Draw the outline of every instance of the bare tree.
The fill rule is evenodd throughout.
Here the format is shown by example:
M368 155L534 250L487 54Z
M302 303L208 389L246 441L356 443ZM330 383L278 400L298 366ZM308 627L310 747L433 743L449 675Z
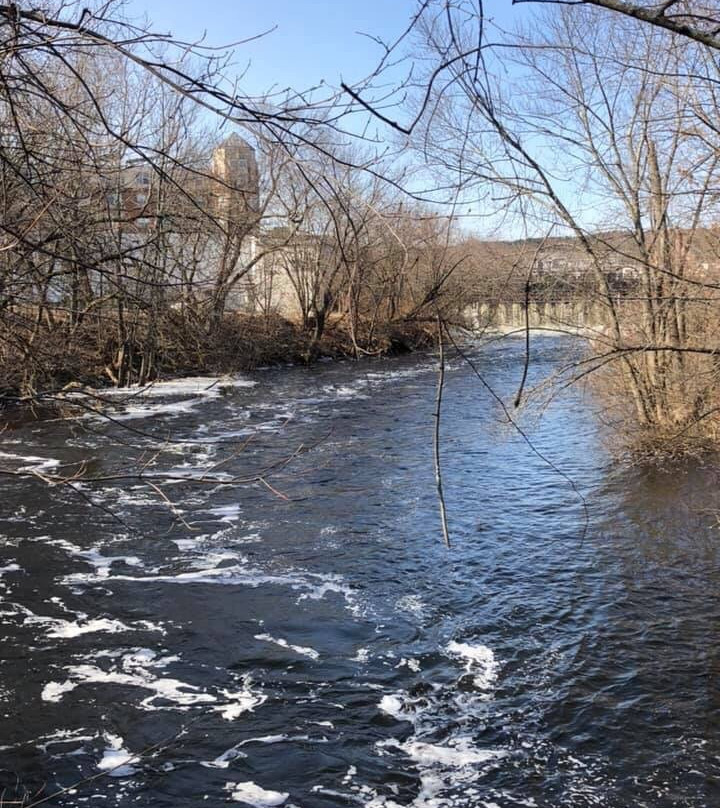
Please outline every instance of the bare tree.
M720 49L720 18L717 7L714 3L695 0L665 0L643 4L621 0L513 0L513 4L534 3L564 5L587 5L614 12L681 36L713 49Z
M633 401L632 417L625 413L625 424L639 446L660 441L671 445L677 437L714 435L717 343L712 313L718 284L708 276L709 255L716 253L713 225L717 215L718 144L715 124L717 68L709 50L688 39L621 16L613 18L591 8L555 8L530 30L492 39L476 3L426 3L414 27L425 62L431 53L435 61L414 96L416 101L408 124L393 120L383 110L376 113L411 142L435 170L444 173L468 202L490 214L497 198L496 216L507 222L507 210L513 210L525 233L546 232L552 225L572 238L588 257L594 294L603 306L606 327L595 334L592 351L581 367L570 366L565 382L570 383L602 369L616 408ZM634 300L619 294L607 270L610 260L640 267L642 282ZM350 88L351 95L367 109L374 109L361 93Z

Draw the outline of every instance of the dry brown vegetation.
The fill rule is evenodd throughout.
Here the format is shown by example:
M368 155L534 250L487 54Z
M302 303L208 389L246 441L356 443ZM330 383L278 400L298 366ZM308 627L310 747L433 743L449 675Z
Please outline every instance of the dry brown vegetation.
M303 363L321 358L357 358L355 344L359 339L367 355L391 355L431 347L436 341L435 322L416 319L380 323L361 320L352 334L342 319L332 318L319 339L299 324L275 314L257 315L228 312L209 335L203 328L194 328L178 313L171 310L154 319L152 349L155 356L155 371L162 378L187 375L236 373L274 364ZM32 402L37 403L61 390L87 386L97 388L112 384L112 364L118 353L117 326L111 321L88 318L78 327L68 323L37 329L31 352L22 340L4 339L0 345L0 394L6 406ZM125 342L127 383L135 384L144 378L142 366L150 348L138 337L137 342ZM35 320L26 312L12 315L15 334L35 327ZM147 334L147 323L136 332Z
M457 319L469 301L510 300L526 308L553 300L585 299L601 310L586 358L563 371L559 388L591 380L623 445L644 456L717 445L718 399L720 148L716 12L698 0L639 6L619 0L594 0L568 5L549 0L528 29L497 31L474 0L423 0L405 33L364 83L316 100L295 95L249 98L227 91L227 55L165 38L121 20L119 2L88 8L58 0L39 12L20 6L0 6L0 385L11 396L34 396L64 383L104 381L120 386L185 371L239 369L266 362L329 354L373 355L399 342L422 342L427 322ZM225 134L200 121L198 110L213 112L242 132L254 157L242 180L208 159ZM525 237L507 242L458 236L454 212L467 203L501 231L508 226ZM347 111L373 115L399 139L397 154L342 131ZM412 78L388 92L391 55L413 61ZM148 193L128 204L127 172L145 172ZM583 270L562 269L565 254Z
M428 0L412 26L414 38L409 58L425 79L404 86L413 102L391 119L384 108L374 112L393 129L469 201L498 222L545 239L570 238L584 257L588 282L584 290L603 310L585 359L567 368L558 381L560 388L594 378L620 443L633 454L698 451L718 444L718 359L720 352L718 245L720 159L717 36L720 25L716 7L700 1L636 4L615 0L536 3L537 13L528 25L509 31L495 27L476 2ZM632 287L619 291L607 266L630 261L636 275ZM347 88L352 97L372 110L370 82L359 93ZM532 302L547 293L536 285L525 285L525 301ZM379 88L384 77L382 65L375 77ZM520 283L510 297L521 298Z
M383 161L323 133L333 114L274 98L244 98L223 91L227 55L178 42L122 20L122 3L104 3L90 10L75 2L56 2L40 12L0 4L0 388L7 401L35 398L65 384L142 384L158 376L204 370L228 372L270 362L310 359L318 355L371 355L424 341L422 322L440 311L455 315L461 307L451 277L462 261L454 247L452 221L419 204L408 208ZM221 112L215 129L199 116L199 109ZM234 121L243 138L220 129Z

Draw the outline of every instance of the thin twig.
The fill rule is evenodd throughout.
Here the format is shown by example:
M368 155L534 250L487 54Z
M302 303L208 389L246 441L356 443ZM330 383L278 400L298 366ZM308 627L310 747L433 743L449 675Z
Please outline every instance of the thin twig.
M449 549L451 544L448 526L446 506L443 489L443 482L440 455L440 432L442 403L445 375L445 355L443 333L443 321L438 310L437 318L439 357L438 379L437 386L436 403L434 415L434 439L433 444L434 456L435 478L443 536L445 544Z
M554 228L554 223L548 232L538 246L534 254L525 280L524 299L525 333L525 354L523 370L521 381L514 402L514 406L516 409L520 406L529 370L530 360L530 320L529 311L532 273L534 269L538 256L542 250Z

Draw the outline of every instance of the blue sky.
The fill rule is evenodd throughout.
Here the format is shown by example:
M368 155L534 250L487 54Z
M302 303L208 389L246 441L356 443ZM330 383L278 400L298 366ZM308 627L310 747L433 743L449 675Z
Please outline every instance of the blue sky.
M417 6L416 0L127 0L127 14L137 19L147 15L155 32L170 33L183 40L194 41L206 34L205 43L214 46L227 44L253 36L276 26L267 36L239 47L236 56L237 73L244 72L240 90L247 95L261 95L273 88L278 91L289 87L302 91L316 85L322 80L337 88L342 77L349 85L361 80L373 70L383 52L381 47L362 33L377 36L391 43L406 29ZM528 17L527 6L512 7L510 0L485 0L485 14L507 28L520 16ZM381 139L387 134L379 123L377 136ZM356 129L352 123L346 122L347 128Z
M243 0L129 0L128 9L133 16L146 14L153 21L155 30L170 31L180 38L194 40L207 30L207 43L215 45L243 39L275 26L276 30L261 40L242 46L238 51L238 68L244 68L249 60L252 64L243 83L245 91L253 94L262 92L274 85L281 89L288 85L301 90L324 79L336 86L341 76L349 81L358 80L371 70L380 53L379 46L357 32L364 32L389 38L395 37L407 24L416 6L413 0Z
M171 32L180 38L194 41L206 31L208 44L218 45L247 38L275 26L276 30L261 40L242 46L238 51L238 68L243 69L250 62L250 68L243 82L243 89L250 94L260 94L275 85L278 90L290 86L296 89L306 89L324 79L336 87L341 77L350 83L361 79L371 71L381 53L380 46L358 32L379 36L387 41L393 40L404 30L416 8L416 0L128 0L128 12L139 18L147 13L156 31ZM509 0L485 0L486 14L499 16L506 22L524 12L512 8Z

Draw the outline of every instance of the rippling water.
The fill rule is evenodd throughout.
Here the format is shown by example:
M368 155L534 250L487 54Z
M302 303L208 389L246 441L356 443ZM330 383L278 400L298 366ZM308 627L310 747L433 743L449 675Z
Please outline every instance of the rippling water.
M148 488L129 481L78 491L31 482L3 482L0 488L0 609L3 639L0 667L0 784L7 799L26 792L42 797L102 772L109 776L82 784L44 804L184 807L238 802L258 806L383 808L713 806L720 804L718 591L717 474L712 467L661 473L616 470L604 453L590 406L577 396L556 401L528 431L536 448L574 482L589 503L589 531L578 493L506 424L492 399L463 362L451 360L443 422L443 458L453 549L443 547L437 515L431 451L435 372L432 356L265 371L226 385L205 380L155 389L117 416L132 432L94 417L27 426L2 435L3 464L43 470L91 456L92 472L108 473L151 446L148 434L169 442L151 467L183 475L248 475L277 462L269 482L234 489L176 484L165 488L175 514ZM522 372L522 344L504 340L472 351L479 369L498 392L511 394ZM533 374L547 375L573 345L558 338L542 338L535 344ZM281 461L301 446L307 447L285 467ZM108 510L91 508L88 495Z

